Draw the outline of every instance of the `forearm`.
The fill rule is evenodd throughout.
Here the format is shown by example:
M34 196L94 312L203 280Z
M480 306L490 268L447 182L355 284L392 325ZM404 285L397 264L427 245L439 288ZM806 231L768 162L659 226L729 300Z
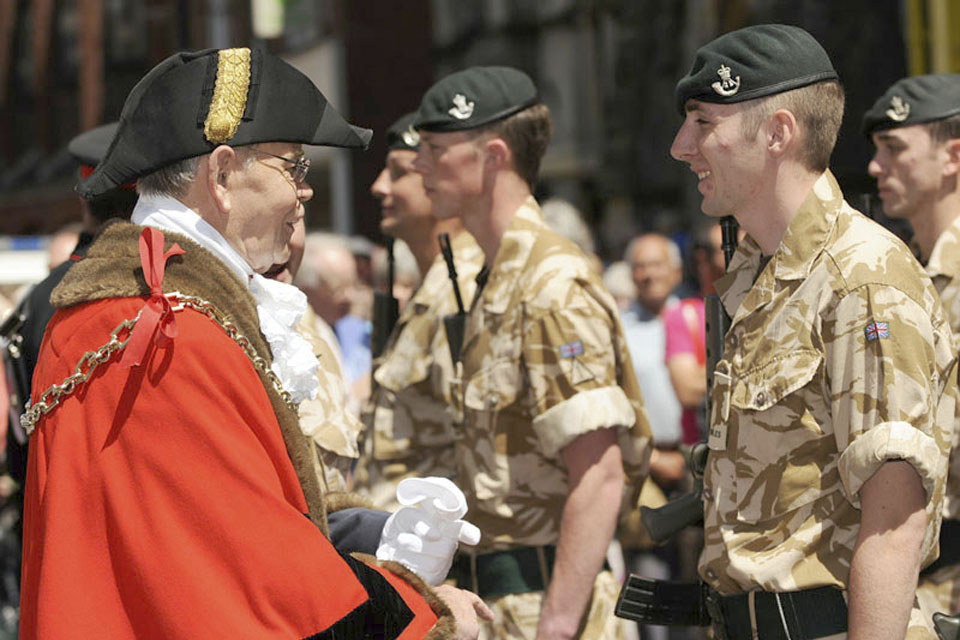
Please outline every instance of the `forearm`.
M607 449L598 461L587 470L572 488L564 507L556 558L550 583L542 608L537 638L561 638L574 637L582 616L588 605L595 578L602 566L609 543L614 534L623 486L623 475L619 448L612 446Z
M668 372L678 400L685 407L698 407L703 400L706 392L706 379L705 368L697 362L695 356L683 353L671 357L667 364Z
M920 551L926 524L922 488L918 477L907 462L888 462L865 484L861 493L863 504L861 528L851 562L849 588L849 640L899 640L904 637L914 600L920 561ZM872 482L872 498L865 493Z

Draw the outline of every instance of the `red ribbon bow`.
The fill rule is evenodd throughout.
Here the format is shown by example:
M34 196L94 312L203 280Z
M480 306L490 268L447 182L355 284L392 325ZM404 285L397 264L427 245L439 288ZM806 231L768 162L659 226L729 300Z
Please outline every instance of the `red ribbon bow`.
M148 227L142 231L139 240L139 251L144 278L150 289L150 298L145 302L120 362L120 367L134 367L140 364L159 327L156 343L161 347L177 336L178 329L170 300L163 294L162 285L166 262L171 256L185 254L184 250L176 243L164 254L164 234L156 229Z

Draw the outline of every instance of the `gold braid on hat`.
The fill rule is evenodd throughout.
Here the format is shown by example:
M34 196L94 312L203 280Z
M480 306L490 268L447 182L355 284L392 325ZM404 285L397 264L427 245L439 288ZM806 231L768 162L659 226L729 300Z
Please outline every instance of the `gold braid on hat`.
M218 65L214 90L204 128L204 134L207 140L215 144L221 144L231 139L236 133L246 107L247 94L250 84L250 76L251 52L249 48L222 49L218 53Z

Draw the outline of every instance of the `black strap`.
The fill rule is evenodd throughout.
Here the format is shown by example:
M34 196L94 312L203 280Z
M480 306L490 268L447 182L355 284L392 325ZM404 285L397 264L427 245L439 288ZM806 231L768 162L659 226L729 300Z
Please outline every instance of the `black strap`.
M820 587L801 591L777 593L754 591L756 621L758 637L767 640L811 640L847 632L847 606L842 591L833 587ZM725 638L732 640L749 639L753 637L748 593L717 597L723 619L721 623ZM715 618L714 625L719 623Z
M524 547L475 555L463 553L457 555L449 576L456 580L459 587L472 590L474 587L471 563L476 563L476 592L482 599L495 599L504 595L546 590L547 585L543 575L540 559L541 550L545 561L548 580L554 564L556 549L552 544L541 547Z

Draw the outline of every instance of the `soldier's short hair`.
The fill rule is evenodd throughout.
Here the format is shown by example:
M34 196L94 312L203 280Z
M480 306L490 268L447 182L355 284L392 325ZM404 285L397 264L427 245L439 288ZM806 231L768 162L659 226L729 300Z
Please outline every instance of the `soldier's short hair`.
M755 139L761 125L778 110L785 109L792 112L800 125L801 133L800 160L807 169L819 172L826 170L835 144L843 116L845 97L841 83L836 80L828 80L742 103L745 107L741 124L741 132L747 140Z
M933 141L937 143L944 143L952 139L956 139L960 138L960 114L925 124Z
M552 120L549 109L544 103L537 103L482 129L486 132L491 132L505 141L514 156L514 169L533 191L535 187L539 171L540 163L552 136Z

